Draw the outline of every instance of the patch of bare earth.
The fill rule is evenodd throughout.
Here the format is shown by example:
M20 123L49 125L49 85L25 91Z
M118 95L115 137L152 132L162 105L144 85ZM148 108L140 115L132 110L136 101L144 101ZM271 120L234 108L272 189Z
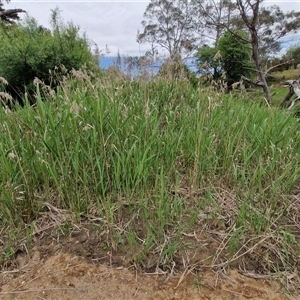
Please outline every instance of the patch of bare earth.
M196 282L194 274L189 274L182 279L181 274L172 275L168 279L168 275L150 274L136 271L132 268L117 268L102 264L89 262L85 258L59 251L48 256L34 248L31 257L23 256L18 257L18 269L2 272L0 294L0 299L67 299L121 299L192 299L242 299L288 299L279 292L279 285L275 282L263 280L257 280L243 276L236 271L232 271L227 274L219 274L219 276L209 270L201 272L198 276Z
M227 299L231 300L258 299L274 300L297 299L290 296L285 296L279 284L274 281L264 279L256 279L243 275L236 270L215 272L211 269L198 269L191 263L185 269L174 264L174 268L167 272L157 268L150 268L145 271L135 266L132 262L132 253L114 254L112 250L107 250L97 233L82 227L80 230L72 232L67 236L61 237L54 236L51 230L46 231L35 239L31 251L25 251L20 248L11 264L2 269L0 280L0 299L10 300L14 299L23 300L41 299L62 300L73 299L112 299L116 300L135 299L215 299ZM194 258L199 259L201 252Z
M96 214L92 214L78 224L72 223L72 217L67 210L60 210L46 203L46 209L40 213L40 217L35 223L32 239L25 237L12 246L13 251L7 260L3 259L8 247L4 239L0 241L0 250L2 257L0 268L0 299L9 300L49 299L47 300L106 299L122 300L131 299L179 299L244 300L248 299L267 300L300 299L300 297L291 295L291 293L299 293L298 284L297 262L295 262L295 271L270 274L264 260L267 252L274 257L274 261L280 268L281 244L272 234L264 236L245 239L243 246L229 259L227 246L229 233L233 231L234 225L230 220L230 214L235 205L232 197L218 193L220 206L225 212L210 220L205 213L198 216L197 226L188 233L182 232L182 241L188 246L184 249L179 249L171 259L161 254L174 232L169 230L164 243L152 248L147 255L123 241L121 246L113 244L116 239L110 237L112 230L116 230L121 235L127 227L126 217L112 228ZM297 193L287 210L295 217L295 224L299 224L299 198ZM143 229L141 220L136 218L136 233ZM226 233L217 220L221 220L228 227ZM297 236L299 228L294 225Z

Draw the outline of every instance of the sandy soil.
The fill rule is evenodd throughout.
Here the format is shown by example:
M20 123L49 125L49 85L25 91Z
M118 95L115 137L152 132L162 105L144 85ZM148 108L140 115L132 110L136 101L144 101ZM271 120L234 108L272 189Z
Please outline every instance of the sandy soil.
M233 300L256 299L280 300L287 299L300 299L295 297L288 297L283 294L278 283L271 281L253 279L242 275L233 270L226 274L215 274L209 270L201 272L196 276L192 274L173 274L173 276L154 274L147 274L143 272L137 272L133 267L125 268L115 268L98 262L94 263L84 258L59 250L56 254L45 255L34 248L30 256L22 254L17 257L17 268L2 272L0 279L0 299L10 300L15 299L21 300L46 299L74 300L79 299L101 300L108 299L122 300L131 299L159 300L168 299L209 299L213 300L224 299Z
M28 240L24 236L14 248L14 253L7 261L3 260L5 242L1 244L2 260L0 267L0 299L7 300L33 300L37 299L58 300L75 300L79 299L100 300L152 299L159 300L173 300L177 299L190 300L201 299L222 300L244 300L248 299L267 300L300 299L300 297L288 295L278 282L269 280L261 270L259 259L243 257L239 262L231 265L231 271L221 268L214 270L207 268L199 262L215 253L219 245L211 235L192 236L197 239L198 247L191 252L178 253L174 259L172 269L167 267L164 272L157 266L157 255L147 256L145 260L137 260L140 252L132 252L132 247L114 248L107 241L106 231L96 230L94 224L74 224L70 226L63 225L57 226L49 221L48 216L41 222L32 239ZM248 273L242 274L237 271L241 265Z

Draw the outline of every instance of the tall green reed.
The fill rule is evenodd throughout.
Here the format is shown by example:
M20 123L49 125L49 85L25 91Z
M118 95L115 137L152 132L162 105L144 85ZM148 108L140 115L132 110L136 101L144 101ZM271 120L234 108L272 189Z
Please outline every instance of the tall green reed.
M37 86L35 107L26 106L13 112L1 110L0 117L2 122L0 150L1 164L1 206L2 222L13 227L20 227L36 219L45 202L50 202L57 207L69 209L77 220L90 212L91 208L96 207L100 216L111 229L111 241L119 235L117 224L125 219L129 221L128 240L133 245L144 239L146 252L153 248L153 244L163 244L167 235L172 236L174 244L168 243L166 247L177 245L181 234L198 224L198 216L201 211L209 212L208 217L216 218L217 213L223 213L217 195L219 188L227 189L234 193L236 210L230 216L243 234L235 235L234 243L248 232L258 234L268 229L272 222L281 222L277 215L284 211L283 194L291 192L299 177L299 126L296 120L276 109L266 108L246 99L242 101L231 95L218 94L201 88L193 88L185 82L166 81L136 82L119 82L109 81L104 77L90 77L77 73L72 78L62 81L54 97L41 92L42 86ZM143 224L139 231L136 224ZM126 229L123 233L126 241Z

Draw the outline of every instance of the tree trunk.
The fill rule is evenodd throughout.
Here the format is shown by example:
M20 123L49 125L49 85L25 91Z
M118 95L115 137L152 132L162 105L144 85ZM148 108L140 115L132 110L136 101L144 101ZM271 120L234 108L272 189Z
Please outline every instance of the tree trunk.
M259 53L258 46L259 44L257 30L252 25L250 28L249 26L251 36L252 54L253 59L255 63L256 69L258 73L259 80L263 89L265 97L266 102L270 105L271 101L271 96L269 88L266 79L266 75L264 69L263 69Z
M258 21L259 5L261 0L257 0L252 3L248 1L243 2L242 0L237 0L237 4L241 14L241 16L246 26L248 27L251 37L252 57L254 61L258 75L259 82L261 87L262 86L267 104L270 105L271 99L269 88L266 81L266 74L263 69L260 57L258 47L259 49L259 44L257 28L259 20ZM249 16L247 10L252 10L252 16Z

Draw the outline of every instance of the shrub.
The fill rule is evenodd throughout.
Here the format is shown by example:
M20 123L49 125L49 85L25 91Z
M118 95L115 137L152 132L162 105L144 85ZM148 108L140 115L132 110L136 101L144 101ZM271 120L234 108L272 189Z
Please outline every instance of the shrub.
M38 25L34 18L28 17L22 22L8 26L0 26L0 40L1 38L0 50L1 54L0 59L0 75L6 79L9 84L5 90L20 101L25 91L30 95L33 90L33 81L36 77L43 81L48 85L54 85L49 71L62 65L68 70L81 68L84 64L89 68L94 68L96 64L96 60L90 50L89 44L85 35L81 36L79 33L79 27L71 23L65 24L61 21L58 9L52 11L51 22L52 29L50 30Z
M222 65L226 74L226 81L229 88L233 83L240 81L241 75L248 77L251 75L251 70L253 67L251 61L251 50L247 41L247 34L241 30L237 30L234 35L230 31L225 32L223 36L219 39L218 44L218 48L220 51L222 61ZM240 36L245 38L245 40L235 37Z

